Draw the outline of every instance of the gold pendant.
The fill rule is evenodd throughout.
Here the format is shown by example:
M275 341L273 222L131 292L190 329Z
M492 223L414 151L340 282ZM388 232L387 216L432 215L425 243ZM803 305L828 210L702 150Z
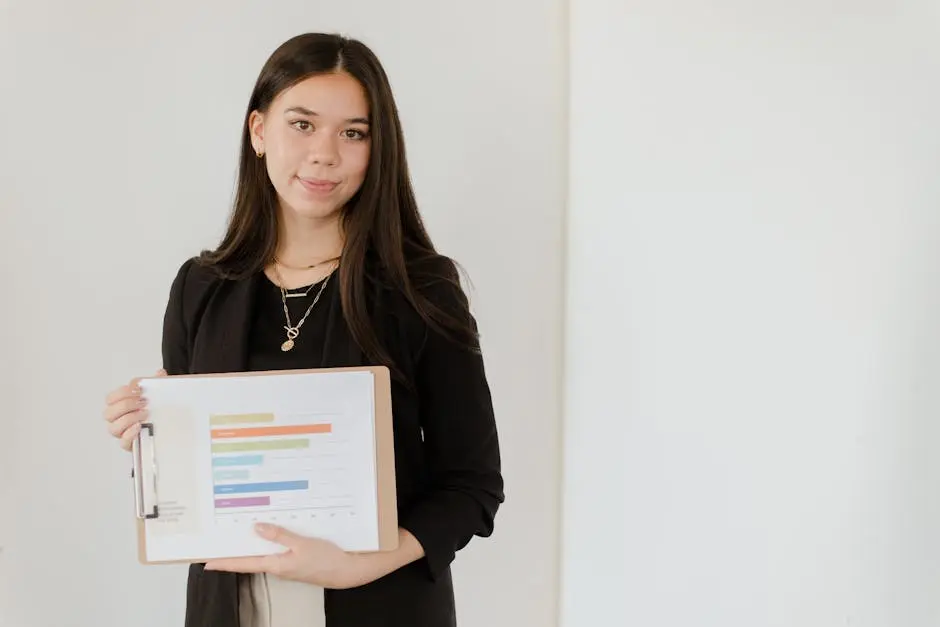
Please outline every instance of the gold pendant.
M284 352L290 351L295 345L294 340L299 334L299 329L296 327L286 326L284 327L287 332L287 339L281 346L281 350Z

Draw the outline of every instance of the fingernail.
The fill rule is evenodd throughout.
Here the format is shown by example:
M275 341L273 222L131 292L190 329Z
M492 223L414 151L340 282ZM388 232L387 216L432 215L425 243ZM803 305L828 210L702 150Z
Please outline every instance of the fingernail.
M272 529L270 525L265 523L256 523L255 528L258 533L265 535L269 535Z

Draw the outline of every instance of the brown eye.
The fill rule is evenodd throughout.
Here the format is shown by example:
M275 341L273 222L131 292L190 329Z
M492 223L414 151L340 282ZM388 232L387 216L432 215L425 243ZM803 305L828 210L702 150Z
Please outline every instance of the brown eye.
M305 132L312 129L312 125L309 121L303 120L299 120L292 123L293 126L299 130Z

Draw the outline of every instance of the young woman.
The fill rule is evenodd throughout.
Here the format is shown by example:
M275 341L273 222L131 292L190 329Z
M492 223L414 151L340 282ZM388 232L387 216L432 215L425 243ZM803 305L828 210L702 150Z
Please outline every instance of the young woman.
M474 320L453 262L436 252L422 224L409 176L400 121L386 74L374 54L361 42L327 34L305 34L286 41L269 57L255 84L244 120L237 192L231 219L220 246L183 262L170 288L163 333L164 375L384 364L393 374L393 405L400 548L379 554L348 554L326 541L298 536L282 528L261 526L257 532L284 546L284 552L262 558L228 560L191 566L187 590L186 627L441 627L457 625L450 563L473 536L489 536L504 496L497 431ZM146 416L146 401L129 384L109 393L105 413L110 433L128 450Z

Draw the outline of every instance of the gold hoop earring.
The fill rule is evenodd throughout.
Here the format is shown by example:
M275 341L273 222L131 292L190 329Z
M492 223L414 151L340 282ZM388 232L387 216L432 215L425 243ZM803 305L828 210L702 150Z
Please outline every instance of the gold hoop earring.
M259 159L262 158L264 153L261 151L259 151L255 153Z

